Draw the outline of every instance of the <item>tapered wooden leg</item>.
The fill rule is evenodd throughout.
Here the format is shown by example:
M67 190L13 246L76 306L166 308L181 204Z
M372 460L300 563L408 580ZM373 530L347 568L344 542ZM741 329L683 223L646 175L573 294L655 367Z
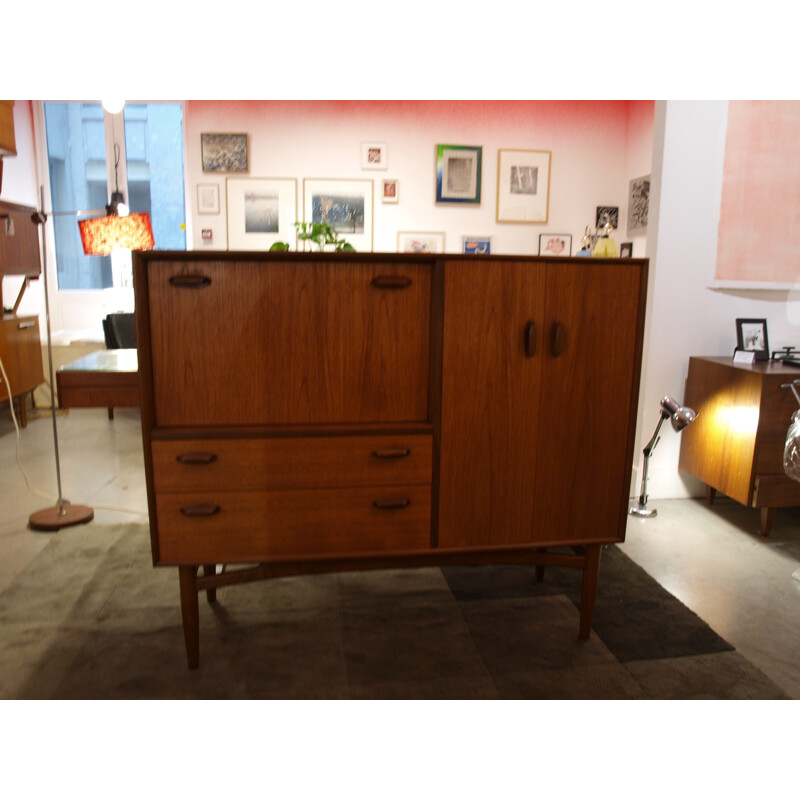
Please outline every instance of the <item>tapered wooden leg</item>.
M765 536L769 535L775 515L775 507L761 507L761 514L760 533Z
M197 576L197 566L179 566L179 578L183 626L188 664L189 669L197 669L199 665L199 610L197 586L196 580Z
M212 564L205 564L203 567L203 572L204 576L212 576L216 574L216 565ZM216 602L216 588L206 589L206 597L208 602L211 603Z
M579 634L581 639L588 639L590 635L599 577L599 570L602 545L587 545L586 549L586 565L583 571L580 617Z
M712 487L707 485L706 490L706 498L709 505L713 504L716 494L716 490Z

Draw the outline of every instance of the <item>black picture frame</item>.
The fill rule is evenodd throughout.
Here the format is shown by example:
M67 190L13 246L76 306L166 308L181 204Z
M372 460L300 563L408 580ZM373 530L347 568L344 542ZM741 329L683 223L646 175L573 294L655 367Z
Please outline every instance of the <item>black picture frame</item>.
M755 361L769 361L769 350L767 324L767 319L743 318L736 318L737 344L736 351L755 352Z

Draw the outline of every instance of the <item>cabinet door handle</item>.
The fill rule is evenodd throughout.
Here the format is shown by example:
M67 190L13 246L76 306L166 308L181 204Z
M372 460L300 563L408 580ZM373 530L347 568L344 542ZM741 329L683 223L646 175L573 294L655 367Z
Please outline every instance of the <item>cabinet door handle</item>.
M220 506L210 503L200 503L196 504L191 504L181 507L180 512L186 516L193 517L203 517L212 516L220 512L221 510Z
M397 498L387 498L373 501L373 506L378 509L382 510L401 509L409 506L410 500L407 498L395 497Z
M169 277L169 283L174 286L181 288L203 288L211 284L211 278L205 275L199 274L180 274Z
M551 351L553 357L559 357L564 351L566 347L566 333L564 327L560 322L557 321L553 323L551 330Z
M530 358L534 357L536 351L537 339L536 325L534 321L531 320L526 324L524 336L526 357Z
M412 282L410 277L398 275L381 275L372 279L371 284L373 287L381 289L391 289L395 290L408 288Z
M386 448L374 451L373 452L373 456L380 459L396 459L405 457L409 455L411 451L407 448L401 448Z
M210 464L217 460L217 455L213 453L201 452L188 452L177 455L176 460L180 463L189 465Z
M18 330L23 330L34 327L36 323L35 321L28 321L24 322L20 322L18 326Z

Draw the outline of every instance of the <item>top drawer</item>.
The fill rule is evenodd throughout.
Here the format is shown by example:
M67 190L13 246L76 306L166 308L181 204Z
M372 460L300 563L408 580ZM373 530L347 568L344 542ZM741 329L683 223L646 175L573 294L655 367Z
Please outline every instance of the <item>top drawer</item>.
M422 422L428 419L430 344L431 268L429 264L363 262L335 261L217 262L205 260L149 263L147 280L155 420L156 426L321 424L385 422Z

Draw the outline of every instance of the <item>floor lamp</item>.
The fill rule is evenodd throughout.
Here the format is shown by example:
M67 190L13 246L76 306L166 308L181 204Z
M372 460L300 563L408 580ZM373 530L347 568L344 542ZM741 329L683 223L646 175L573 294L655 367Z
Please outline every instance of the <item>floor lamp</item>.
M48 217L44 210L39 210L32 215L32 221L42 230L41 242L43 262L46 325L51 394L51 407L58 496L56 505L36 512L29 517L29 525L33 530L56 531L68 526L90 522L94 516L94 510L88 506L71 504L63 498L62 491L55 396L55 380L52 349L52 339L50 318L46 240L44 234L44 226ZM110 206L106 208L106 216L79 221L85 255L106 255L119 248L138 249L153 249L154 243L148 214L134 214L129 217L119 217ZM56 215L63 214L76 215L90 213L104 213L101 211L82 212L51 212ZM40 209L44 209L44 189L40 186Z
M654 434L644 449L644 464L642 481L638 503L629 508L630 515L646 518L655 516L657 513L656 509L647 507L647 496L646 492L648 476L649 461L656 446L660 440L659 433L664 422L670 418L673 429L678 433L695 420L698 413L689 407L680 406L671 396L664 396L660 403L661 413Z

